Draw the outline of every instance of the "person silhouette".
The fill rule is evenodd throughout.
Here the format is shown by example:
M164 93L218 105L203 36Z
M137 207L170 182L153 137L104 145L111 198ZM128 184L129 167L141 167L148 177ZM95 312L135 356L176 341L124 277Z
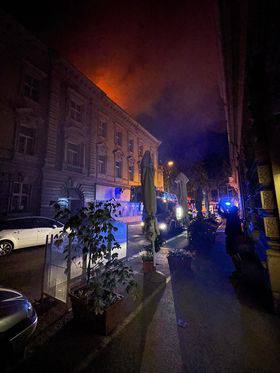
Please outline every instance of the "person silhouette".
M226 238L226 246L228 254L232 256L236 254L237 254L238 248L238 240L242 234L241 220L240 219L239 214L239 210L237 206L231 206L228 210L224 211L223 211L220 207L218 211L221 216L226 219L226 226L225 230Z

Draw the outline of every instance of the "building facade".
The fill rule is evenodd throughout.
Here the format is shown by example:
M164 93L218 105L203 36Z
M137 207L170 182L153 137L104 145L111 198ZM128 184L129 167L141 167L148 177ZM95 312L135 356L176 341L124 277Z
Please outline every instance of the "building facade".
M140 163L142 156L146 150L150 151L154 160L155 171L155 184L159 189L163 188L162 174L158 166L158 148L161 143L116 104L103 92L67 61L43 44L7 15L0 13L0 49L1 53L0 68L1 81L0 94L0 215L13 216L34 214L51 215L50 201L59 201L70 203L72 208L78 208L95 199L107 199L116 197L120 200L128 201L130 196L130 188L140 184Z
M279 230L280 194L280 121L280 86L279 82L280 70L280 52L279 39L280 35L279 14L279 2L273 0L268 2L261 0L254 1L250 0L230 2L219 0L217 10L218 31L221 56L221 91L224 102L227 119L229 145L232 170L232 182L239 194L243 216L246 222L246 233L253 241L256 252L268 272L276 310L280 313L280 251Z

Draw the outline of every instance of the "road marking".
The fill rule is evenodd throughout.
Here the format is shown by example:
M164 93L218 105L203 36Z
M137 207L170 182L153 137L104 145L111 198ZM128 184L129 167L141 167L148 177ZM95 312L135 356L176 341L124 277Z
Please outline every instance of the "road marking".
M133 319L139 314L162 289L171 281L171 276L168 276L164 282L151 294L142 302L138 305L134 311L126 317L126 318L115 331L112 335L104 338L100 346L94 350L85 357L80 365L76 367L73 371L78 373L84 370L89 367L89 366L103 349L107 347L110 342L118 336Z
M182 233L173 237L172 237L165 242L168 243L169 243L178 238L185 236L187 237L187 232L182 232Z
M166 240L166 242L164 246L163 247L167 244L178 238L185 236L187 239L187 232L184 232L180 233L180 234L170 238L171 239ZM141 252L139 252L131 256L126 259L127 261L128 262L137 258L141 255L139 254L145 249L141 250Z

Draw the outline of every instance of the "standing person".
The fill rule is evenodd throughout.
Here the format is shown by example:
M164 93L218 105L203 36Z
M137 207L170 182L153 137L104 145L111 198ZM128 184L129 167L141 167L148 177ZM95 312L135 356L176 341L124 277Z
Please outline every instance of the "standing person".
M238 243L240 236L241 238L242 232L241 221L239 217L239 211L237 207L236 206L232 206L228 211L222 211L220 207L218 213L224 218L226 218L226 226L225 230L226 238L226 246L228 254L232 257L234 263L238 268L238 262L239 264L240 260L238 253Z

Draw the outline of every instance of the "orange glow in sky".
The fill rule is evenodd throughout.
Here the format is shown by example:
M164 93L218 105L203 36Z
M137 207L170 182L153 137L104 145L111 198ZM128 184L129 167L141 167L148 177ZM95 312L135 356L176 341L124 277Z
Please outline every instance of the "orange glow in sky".
M123 107L125 107L125 100L123 96L122 98L120 91L116 88L118 87L113 87L109 82L103 79L99 79L101 80L96 80L95 83L98 87L106 93L109 98L120 106ZM92 79L93 81L95 80L93 79Z
M99 69L92 74L88 74L89 78L103 91L104 91L109 98L117 104L126 110L129 110L127 96L125 92L125 86L121 85L119 81L119 75L117 71L110 70L108 67L105 71L104 67L103 69Z

